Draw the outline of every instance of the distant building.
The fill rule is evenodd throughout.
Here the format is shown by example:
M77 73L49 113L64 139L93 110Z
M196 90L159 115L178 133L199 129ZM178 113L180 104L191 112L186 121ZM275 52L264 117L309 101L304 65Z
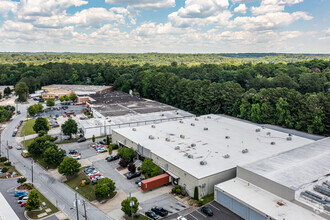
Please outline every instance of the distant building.
M120 145L132 148L142 157L149 158L165 172L171 176L172 184L181 186L192 197L196 186L198 188L199 198L214 192L214 186L219 183L235 178L236 174L237 166L241 166L292 150L315 141L297 136L290 136L289 134L266 128L262 126L236 119L215 115L206 115L204 116L191 118L157 124L153 123L148 125L132 128L128 127L124 128L113 129L112 134L112 141Z

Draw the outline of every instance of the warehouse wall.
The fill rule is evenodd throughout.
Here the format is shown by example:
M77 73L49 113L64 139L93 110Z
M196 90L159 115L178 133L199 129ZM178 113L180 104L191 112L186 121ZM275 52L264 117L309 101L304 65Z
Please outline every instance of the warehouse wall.
M237 177L238 177L251 183L270 192L287 200L292 201L295 199L295 192L294 190L282 185L264 177L250 171L238 166L237 169Z

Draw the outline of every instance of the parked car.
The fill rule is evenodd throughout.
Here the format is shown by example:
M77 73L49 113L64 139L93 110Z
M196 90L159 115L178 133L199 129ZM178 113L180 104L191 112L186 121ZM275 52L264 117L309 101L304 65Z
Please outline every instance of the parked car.
M106 145L106 143L107 142L103 141L98 142L103 145Z
M76 141L79 143L87 141L86 140L86 138L84 137L80 138Z
M111 156L106 159L108 163L109 162L114 161L119 159L121 157L118 155L114 156Z
M27 203L28 202L22 202L21 205L21 207L25 207Z
M127 179L130 179L141 176L141 173L139 172L134 172L136 173L131 173L127 175Z
M186 220L188 219L182 216L180 216L176 218L178 219L176 220Z
M140 183L143 179L144 181L144 178L140 178L136 180L135 183L136 184Z
M20 204L27 201L28 197L29 196L26 196L21 199L17 201L19 202L16 203Z
M79 154L72 154L74 155L70 155L73 159L77 159L77 160L81 159L81 155Z
M202 207L201 211L208 216L213 216L213 211L209 208L205 206L203 207Z
M27 150L23 150L21 154L24 158L26 158L30 156L29 152Z
M15 137L17 133L15 130L12 134L12 137Z
M168 215L168 211L165 209L161 207L157 206L156 206L151 209L151 210L156 213L156 214L161 216L162 217L167 216Z
M81 117L78 119L83 120L87 120L89 118L85 117Z
M97 174L99 174L99 171L98 171L94 169L95 170L93 170L87 174L89 176Z
M15 197L18 197L24 195L28 195L28 192L24 191L16 191L14 194Z
M89 179L93 179L97 177L101 177L102 175L100 173L97 173L93 174L89 176L91 178Z
M21 146L16 146L17 151L18 150L21 150L22 149Z
M21 112L19 111L17 111L17 114L21 114Z
M153 211L148 211L144 213L146 214L146 216L150 217L150 218L155 220L160 218L158 217L160 216L156 215Z
M97 148L96 151L99 153L106 151L107 150L103 147L99 147L101 148Z
M88 174L95 170L95 168L93 167L88 167L84 169L85 174Z
M69 150L69 154L71 155L78 154L80 153L76 150Z

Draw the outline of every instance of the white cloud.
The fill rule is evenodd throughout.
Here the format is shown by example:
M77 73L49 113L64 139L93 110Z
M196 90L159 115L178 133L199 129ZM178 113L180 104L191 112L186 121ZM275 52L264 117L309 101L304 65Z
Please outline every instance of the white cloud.
M245 14L247 9L246 5L244 4L240 4L239 6L234 9L235 14L236 13L240 13Z
M9 0L0 0L0 15L1 15L6 18L7 17L9 12L11 12L15 13L17 10L18 2L14 2Z
M171 8L171 7L175 7L175 0L105 0L105 2L116 5L120 4L127 5L130 9L145 10L157 10Z
M303 2L303 0L261 0L261 3L259 7L251 7L251 11L254 15L258 15L270 13L275 12L283 11L285 7L285 5L290 5L297 4L301 2Z

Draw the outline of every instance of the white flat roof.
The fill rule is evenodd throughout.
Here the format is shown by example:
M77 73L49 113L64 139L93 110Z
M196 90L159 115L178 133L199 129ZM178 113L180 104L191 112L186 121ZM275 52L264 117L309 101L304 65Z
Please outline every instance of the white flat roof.
M244 168L283 185L296 190L303 188L307 185L318 180L320 178L324 178L325 176L330 174L330 138L325 138L318 141L313 142L299 148L293 149L271 157L266 158L256 162L242 166Z
M4 196L3 196L1 192L0 193L0 220L19 220L18 216L16 214L9 204L8 203Z
M293 136L291 141L287 141L288 134L266 128L264 129L259 126L241 121L215 115L209 115L196 118L184 119L181 124L179 121L166 122L155 125L155 128L149 125L137 127L134 132L131 128L124 128L114 129L114 131L122 135L128 139L148 149L153 153L192 175L199 179L230 169L234 168L239 165L243 165L265 158L314 142L313 140L308 139L296 136ZM201 160L206 160L208 165L200 165ZM192 155L193 159L184 156L186 153ZM242 153L242 149L248 149L248 153ZM227 158L222 157L227 154L231 157ZM148 139L151 134L155 139ZM184 139L179 136L184 134ZM191 144L197 145L191 148ZM260 128L260 132L255 131ZM275 141L275 145L270 144ZM179 146L179 150L174 149ZM270 135L266 134L270 131Z
M238 201L271 217L275 219L282 219L289 220L304 219L313 220L324 219L316 214L293 203L289 201L275 195L258 187L239 178L236 178L219 184L214 187L217 189L219 189Z

